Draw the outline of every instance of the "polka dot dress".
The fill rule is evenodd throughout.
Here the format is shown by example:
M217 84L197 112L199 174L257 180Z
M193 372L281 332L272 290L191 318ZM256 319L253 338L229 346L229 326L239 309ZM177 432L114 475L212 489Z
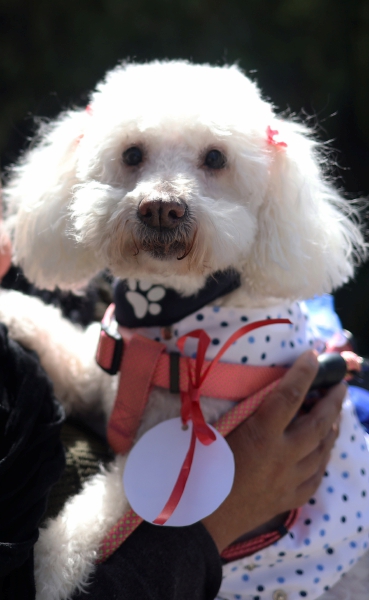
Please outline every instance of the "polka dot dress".
M218 596L218 600L287 600L316 599L338 581L367 550L369 542L369 457L366 436L358 420L350 400L346 399L342 412L340 435L335 444L327 470L320 486L316 493L302 509L296 522L285 536L272 545L248 557L227 563L223 568L223 582ZM204 328L212 340L205 358L211 360L231 334L247 323L272 318L289 318L292 324L267 326L247 334L227 350L221 360L240 364L288 366L305 350L312 347L322 349L311 324L304 303L295 303L290 306L278 306L273 308L246 310L224 307L206 307L173 326L173 336L171 340L163 339L160 328L138 329L141 334L165 343L169 351L177 351L176 342L178 338L194 329ZM196 342L188 340L185 347L186 355L196 357Z

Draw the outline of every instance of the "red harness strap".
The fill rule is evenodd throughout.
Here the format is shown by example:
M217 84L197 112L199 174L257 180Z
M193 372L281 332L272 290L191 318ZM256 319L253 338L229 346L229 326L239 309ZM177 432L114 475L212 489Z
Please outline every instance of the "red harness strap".
M153 386L171 389L171 359L164 344L149 339L116 324L114 320L114 305L110 305L103 318L102 327L96 358L99 365L110 374L115 374L120 371L120 381L114 408L108 426L108 440L114 452L124 454L129 451L132 445L147 402L150 390ZM275 367L259 367L217 362L209 372L201 387L201 395L236 402L240 401L255 394L261 389L282 376L285 372L285 368ZM178 360L178 388L175 392L187 392L189 385L189 370L194 373L197 362L191 358L180 356ZM205 372L212 361L205 360L203 366ZM231 417L232 411L225 416L227 422Z
M125 454L132 446L144 410L147 402L157 364L161 354L165 351L166 346L138 335L134 335L124 351L120 369L120 378L116 401L108 425L107 434L109 444L116 453Z

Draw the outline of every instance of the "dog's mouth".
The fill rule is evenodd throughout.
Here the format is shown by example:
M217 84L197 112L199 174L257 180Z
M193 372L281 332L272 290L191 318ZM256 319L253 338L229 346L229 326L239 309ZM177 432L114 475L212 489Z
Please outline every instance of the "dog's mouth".
M181 260L188 256L191 251L194 244L195 236L192 231L186 231L190 227L180 227L185 231L179 231L178 228L174 230L165 228L156 230L141 226L133 237L134 246L137 254L141 251L147 252L152 258L159 260L167 260L174 259Z

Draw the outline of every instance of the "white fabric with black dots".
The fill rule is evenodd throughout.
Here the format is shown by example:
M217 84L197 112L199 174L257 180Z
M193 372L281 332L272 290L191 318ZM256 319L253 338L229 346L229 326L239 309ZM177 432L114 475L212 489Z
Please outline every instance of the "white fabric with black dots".
M218 600L271 600L278 597L283 597L289 600L316 599L338 581L367 550L369 542L369 466L368 439L358 420L351 401L347 398L343 406L339 437L336 442L326 473L316 494L301 510L298 520L285 536L269 547L248 557L231 562L223 566L223 579ZM173 338L169 340L162 339L160 328L138 329L141 334L165 343L169 351L177 351L176 342L179 337L195 329L203 328L212 339L205 358L211 360L233 332L245 324L270 318L289 318L292 325L272 325L258 329L246 335L229 348L221 361L255 365L290 365L307 348L322 346L311 323L305 303L295 303L290 306L279 306L266 310L245 310L223 307L206 307L181 321L173 326ZM195 357L197 341L187 340L185 348L186 355Z
M266 309L253 309L247 310L227 307L207 306L185 318L172 326L172 340L164 340L160 327L141 328L136 331L147 337L165 343L169 352L178 351L176 344L178 338L196 329L204 329L210 338L211 342L206 354L206 359L213 359L222 346L232 334L243 326L254 322L269 319L289 319L292 324L276 324L264 326L245 335L234 343L226 352L221 360L225 362L248 364L256 366L274 365L278 366L291 365L298 355L314 345L314 332L309 322L307 310L304 303L295 303L289 306L282 305ZM185 355L196 357L197 340L187 339L185 347Z

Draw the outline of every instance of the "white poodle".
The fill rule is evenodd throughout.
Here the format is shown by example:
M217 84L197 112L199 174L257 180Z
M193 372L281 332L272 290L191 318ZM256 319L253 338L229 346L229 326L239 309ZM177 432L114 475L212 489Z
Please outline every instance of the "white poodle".
M236 67L214 67L179 62L118 65L97 87L87 108L69 111L41 129L40 138L12 172L6 189L7 221L13 235L15 259L30 280L41 288L79 289L101 270L108 268L115 277L128 281L123 297L132 310L133 326L150 339L158 339L172 351L179 336L201 325L213 339L206 358L213 358L217 347L247 320L289 317L294 327L271 326L230 348L223 360L240 363L286 365L314 342L301 300L335 289L352 276L354 263L366 254L362 235L348 213L347 204L327 178L329 165L305 126L278 117L255 85ZM315 503L323 513L317 518L333 521L329 542L335 549L334 564L324 540L311 542L330 574L327 580L316 567L317 556L307 551L307 510L317 511L316 506L303 507L299 520L278 544L224 566L221 598L251 598L249 590L262 581L258 594L261 600L274 598L278 588L286 589L290 600L306 595L316 599L365 553L369 528L368 500L360 496L362 484L358 481L357 505L349 510L362 514L362 523L343 531L332 513L324 514L327 492L322 488ZM97 366L94 359L100 328L95 323L84 333L62 319L58 311L20 293L3 291L0 295L0 316L15 339L36 351L68 413L103 414L108 420L114 405L119 376L110 376ZM59 516L42 529L36 552L37 599L42 600L65 599L89 579L102 539L128 508L121 481L126 458L118 454L112 468L92 479L79 495L69 500ZM215 293L208 306L196 306L192 314L181 316L172 328L145 321L147 315L154 317L163 311L159 301L170 291L195 302L207 285L217 286L215 272L237 278L234 291L224 295ZM135 439L156 423L180 414L180 398L157 386L152 391ZM366 598L369 575L369 560L365 558L323 598ZM203 398L202 407L206 420L213 423L230 405L219 399ZM341 438L349 436L357 425L348 400L343 411ZM296 588L294 556L300 546L306 575L305 585ZM279 558L271 576L273 553L292 557L291 564ZM369 467L367 451L361 453L357 471ZM355 462L351 461L350 494L356 483ZM334 460L339 463L344 442L337 443ZM345 491L346 481L337 474L336 488ZM249 581L242 580L236 569L249 573ZM252 570L255 560L265 568ZM189 343L185 349L190 355L194 350Z

